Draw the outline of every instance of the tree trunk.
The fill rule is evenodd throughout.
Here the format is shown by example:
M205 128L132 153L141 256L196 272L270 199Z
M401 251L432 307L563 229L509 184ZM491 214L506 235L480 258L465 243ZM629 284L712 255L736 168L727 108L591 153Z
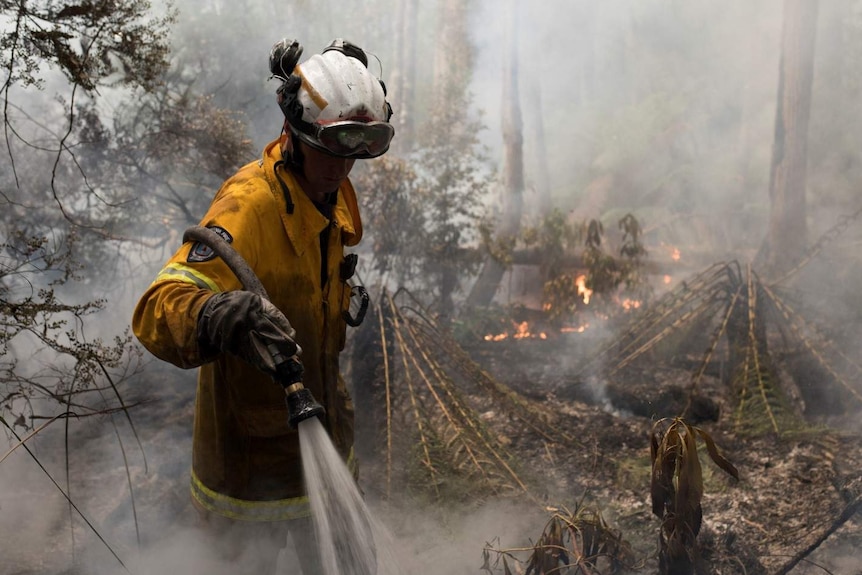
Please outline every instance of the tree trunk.
M537 65L527 67L527 75L524 84L526 90L525 101L529 103L527 110L527 124L531 127L530 134L532 143L529 147L533 152L531 186L535 200L530 209L531 214L539 217L547 215L550 211L552 205L550 171L544 126L544 114L542 102L541 82L542 78ZM541 51L546 47L542 44L530 42L527 54L531 62L540 62L543 55ZM525 20L529 28L531 22L530 15L533 11L547 9L540 4L533 3L526 9ZM527 173L531 172L528 168Z
M450 94L461 94L468 88L472 67L472 51L468 41L467 18L467 8L465 0L441 0L440 20L434 59L434 102L431 109L438 110L445 110L450 99Z
M503 194L504 212L495 232L496 238L514 237L519 232L522 210L524 185L523 162L523 143L522 122L518 90L518 20L517 16L519 0L511 0L509 7L510 27L510 36L507 45L509 49L504 63L502 132L504 143L504 173ZM480 306L488 305L493 299L505 271L504 264L489 255L468 297L467 305Z
M439 117L448 118L447 128L449 141L443 145L453 144L461 139L458 131L464 131L463 124L454 118L466 119L465 95L467 94L472 71L472 54L467 26L467 0L442 0L437 46L434 65L434 97L433 110ZM443 258L434 274L439 290L439 317L441 326L446 326L454 313L454 295L459 285L458 268L452 258L447 255L457 252L460 241L458 232L449 232L440 237L441 244L437 247L442 250ZM457 220L457 211L454 206L448 206L445 196L453 194L452 188L443 192L440 202L445 206L438 214L444 230L451 221Z
M812 95L813 71L818 0L785 0L775 130L769 187L770 213L767 235L758 255L758 262L770 276L782 275L803 257L807 245L806 200L807 137Z
M414 89L417 65L416 58L416 35L418 0L400 0L395 21L395 64L389 88L389 99L393 104L393 121L396 133L393 143L395 151L400 154L407 154L413 149L416 113L414 99Z

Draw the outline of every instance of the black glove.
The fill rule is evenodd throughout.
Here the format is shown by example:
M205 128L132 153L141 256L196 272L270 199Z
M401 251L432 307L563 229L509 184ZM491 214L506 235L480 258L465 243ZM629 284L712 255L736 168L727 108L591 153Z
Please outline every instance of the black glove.
M202 358L213 357L220 351L231 353L250 363L263 372L283 380L286 374L293 374L298 382L301 375L301 365L298 358L302 351L294 340L295 332L285 316L267 299L248 291L231 291L218 293L208 299L203 306L198 318L197 335Z

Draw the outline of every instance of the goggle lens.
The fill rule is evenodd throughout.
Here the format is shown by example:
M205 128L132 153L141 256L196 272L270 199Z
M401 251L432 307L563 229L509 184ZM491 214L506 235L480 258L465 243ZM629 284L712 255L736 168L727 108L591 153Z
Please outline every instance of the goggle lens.
M337 156L369 158L378 156L387 151L394 133L392 125L386 122L362 122L348 121L330 124L317 127L315 136L319 145L332 154Z
M361 144L373 144L375 141L367 142L365 134L359 131L339 128L335 135L335 140L346 149L358 149Z

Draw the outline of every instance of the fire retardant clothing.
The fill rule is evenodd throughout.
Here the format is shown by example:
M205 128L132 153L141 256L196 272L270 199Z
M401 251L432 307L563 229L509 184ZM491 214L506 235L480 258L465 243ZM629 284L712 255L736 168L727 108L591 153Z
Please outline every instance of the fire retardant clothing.
M205 246L189 241L174 254L141 298L133 314L133 333L153 355L184 368L199 367L193 439L192 493L195 503L204 509L233 519L275 521L307 517L310 512L303 484L298 434L289 427L284 390L272 378L230 353L204 358L197 342L197 319L204 302L216 292L243 289L233 272ZM353 405L339 372L338 357L344 345L346 325L343 313L349 309L351 267L344 265L344 247L356 245L362 232L355 194L348 179L341 184L328 217L310 200L280 160L283 138L267 145L261 160L246 165L222 185L201 223L232 244L262 282L271 302L285 315L295 330L304 368L303 383L326 409L324 424L340 454L352 465Z

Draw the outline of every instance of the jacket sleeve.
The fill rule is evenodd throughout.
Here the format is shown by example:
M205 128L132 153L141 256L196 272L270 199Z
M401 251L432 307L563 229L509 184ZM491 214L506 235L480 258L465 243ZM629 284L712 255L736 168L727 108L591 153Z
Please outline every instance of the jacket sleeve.
M133 332L144 347L158 358L182 368L196 367L211 359L201 357L197 342L197 319L203 305L215 292L174 280L156 281L148 288L139 301L135 309L132 322Z
M201 356L197 340L197 320L204 303L215 293L243 288L240 282L222 259L213 255L195 242L188 242L182 246L166 264L139 300L132 317L132 328L135 335L145 348L157 357L182 368L196 367L215 358ZM249 264L254 270L260 250L257 239L260 225L259 209L254 200L254 186L247 182L235 193L231 193L230 185L220 191L200 225L216 229Z

